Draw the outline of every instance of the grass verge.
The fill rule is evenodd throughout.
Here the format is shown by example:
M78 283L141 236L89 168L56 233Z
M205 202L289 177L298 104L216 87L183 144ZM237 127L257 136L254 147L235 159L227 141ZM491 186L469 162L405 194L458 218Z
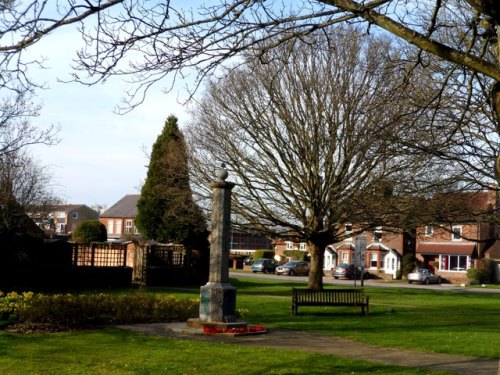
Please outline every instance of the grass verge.
M228 374L241 374L250 375L273 374L374 374L394 375L447 374L444 372L433 372L341 359L330 356L261 348L251 348L221 343L205 343L139 335L113 329L64 333L24 335L0 333L0 373L7 375L63 375L67 374L76 375L90 374L95 375L114 375L199 374L213 375Z

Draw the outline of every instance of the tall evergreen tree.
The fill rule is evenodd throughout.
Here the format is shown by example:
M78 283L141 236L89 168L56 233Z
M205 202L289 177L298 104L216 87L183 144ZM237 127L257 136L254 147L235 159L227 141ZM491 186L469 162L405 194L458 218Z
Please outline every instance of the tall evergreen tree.
M169 116L161 133L153 146L146 180L142 188L141 197L138 202L137 226L145 238L163 242L183 243L187 248L203 250L207 243L207 231L206 220L201 210L196 204L193 199L189 181L188 157L184 137L178 127L178 121L176 116Z

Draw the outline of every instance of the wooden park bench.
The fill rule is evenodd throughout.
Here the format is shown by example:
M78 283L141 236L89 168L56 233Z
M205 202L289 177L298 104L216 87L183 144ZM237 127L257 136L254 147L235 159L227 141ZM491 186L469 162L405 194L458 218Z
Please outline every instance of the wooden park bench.
M301 306L346 306L361 307L362 314L368 315L369 307L369 297L365 295L363 289L330 289L316 290L300 288L292 288L292 315L297 315L298 307Z

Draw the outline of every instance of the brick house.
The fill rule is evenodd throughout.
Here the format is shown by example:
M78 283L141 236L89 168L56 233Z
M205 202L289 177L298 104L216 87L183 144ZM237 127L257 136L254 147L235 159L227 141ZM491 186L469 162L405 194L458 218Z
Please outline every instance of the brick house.
M276 257L280 257L281 261L289 260L290 257L286 255L285 251L303 251L307 256L308 252L307 242L296 242L289 240L283 240L279 239L281 240L276 240L272 242L272 244Z
M357 229L356 236L362 236L366 237L367 244L366 248L364 268L374 274L378 274L382 276L389 275L394 278L401 265L402 256L407 251L411 251L411 246L413 242L408 234L395 230L381 226L377 226L372 230L359 232ZM324 267L325 270L330 270L340 264L345 263L349 264L354 263L355 236L349 236L350 233L354 233L353 228L351 224L347 224L344 229L346 237L342 242L328 245L325 252Z
M495 254L496 242L496 226L488 220L486 221L481 218L481 213L488 212L494 215L497 205L495 191L482 191L471 193L458 193L452 198L454 202L445 201L445 204L457 204L467 207L469 211L468 216L458 215L450 220L445 224L430 225L418 228L417 233L416 256L423 266L436 272L443 278L453 282L464 282L467 278L467 269L476 266L479 260Z
M51 209L46 218L36 224L48 231L53 231L58 235L69 235L75 231L75 230L81 222L91 220L99 220L99 213L95 210L83 204L65 204L63 205L56 205Z
M124 239L128 235L139 235L139 232L136 226L137 208L137 203L140 197L140 194L130 194L123 197L108 209L100 215L99 221L106 226L108 238L111 241Z

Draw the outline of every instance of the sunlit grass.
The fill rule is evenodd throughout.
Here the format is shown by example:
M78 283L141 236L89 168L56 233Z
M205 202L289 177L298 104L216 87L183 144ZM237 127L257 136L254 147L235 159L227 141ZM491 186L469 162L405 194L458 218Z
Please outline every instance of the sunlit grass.
M442 372L433 372L341 359L330 356L266 348L253 348L221 343L206 343L140 335L113 329L104 330L51 334L17 335L0 333L0 374L15 375L38 374L42 375L87 374L97 375L120 374L171 374L246 374L250 375L273 374L407 374L446 374Z

